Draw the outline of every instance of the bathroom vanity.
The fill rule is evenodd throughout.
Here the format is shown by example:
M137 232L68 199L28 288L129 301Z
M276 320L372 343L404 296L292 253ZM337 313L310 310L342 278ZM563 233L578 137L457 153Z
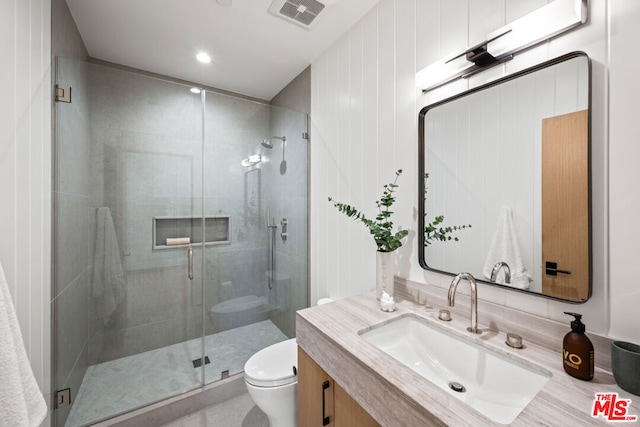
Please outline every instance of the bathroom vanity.
M322 426L324 417L330 417L326 425L339 426L342 418L352 416L348 425L412 426L416 425L455 426L492 426L505 425L489 418L462 401L452 396L413 370L365 340L362 334L403 317L411 317L447 330L516 362L545 372L551 377L509 425L515 426L546 425L608 425L604 416L592 417L595 393L618 393L620 399L632 399L628 415L637 415L639 398L619 389L609 371L597 367L594 381L586 382L569 377L563 370L561 351L534 344L542 335L554 335L565 328L561 325L551 326L545 332L535 322L519 327L532 329L530 335L513 325L515 331L522 335L524 342L523 349L513 349L505 345L506 333L488 312L483 318L483 305L480 306L479 321L483 334L464 336L469 322L469 305L462 299L453 312L453 321L443 322L437 319L438 308L445 308L437 296L430 298L430 304L424 304L425 293L409 290L405 283L400 285L402 296L396 292L397 310L391 313L381 311L374 294L366 294L299 311L297 315L297 340L299 348L299 426ZM607 363L608 354L598 354L599 349L606 349L606 339L594 336L596 343L596 360ZM329 387L325 390L322 385L328 381ZM323 416L323 396L325 404Z
M298 352L298 426L330 425L336 427L376 427L380 425L330 376L308 355L299 347Z

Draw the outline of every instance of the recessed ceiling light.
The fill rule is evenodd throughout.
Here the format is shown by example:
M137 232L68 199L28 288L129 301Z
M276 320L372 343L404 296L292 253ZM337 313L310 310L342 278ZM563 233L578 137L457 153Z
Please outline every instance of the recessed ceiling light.
M196 55L196 59L200 62L205 63L209 63L211 62L211 58L207 53L201 52Z
M201 93L201 89L200 89L196 87L192 87L190 90L192 93L197 94Z

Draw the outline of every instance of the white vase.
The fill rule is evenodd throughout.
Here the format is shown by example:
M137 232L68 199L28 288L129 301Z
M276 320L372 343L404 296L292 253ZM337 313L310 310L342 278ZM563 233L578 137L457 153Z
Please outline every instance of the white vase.
M376 251L376 296L379 301L383 291L393 297L394 295L394 256L395 252L384 252Z

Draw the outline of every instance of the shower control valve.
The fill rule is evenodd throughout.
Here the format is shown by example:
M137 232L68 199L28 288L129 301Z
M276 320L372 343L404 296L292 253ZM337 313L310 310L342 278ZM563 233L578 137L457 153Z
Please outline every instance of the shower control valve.
M281 237L283 241L286 241L287 239L288 234L287 229L288 222L287 218L282 218L281 223L282 230L281 233Z

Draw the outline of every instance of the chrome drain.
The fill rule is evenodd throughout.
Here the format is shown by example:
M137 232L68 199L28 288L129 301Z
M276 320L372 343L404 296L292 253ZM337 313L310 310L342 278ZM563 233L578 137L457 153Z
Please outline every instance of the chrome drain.
M456 392L462 393L466 392L466 388L461 384L457 382L451 382L447 385L449 385L449 388Z

